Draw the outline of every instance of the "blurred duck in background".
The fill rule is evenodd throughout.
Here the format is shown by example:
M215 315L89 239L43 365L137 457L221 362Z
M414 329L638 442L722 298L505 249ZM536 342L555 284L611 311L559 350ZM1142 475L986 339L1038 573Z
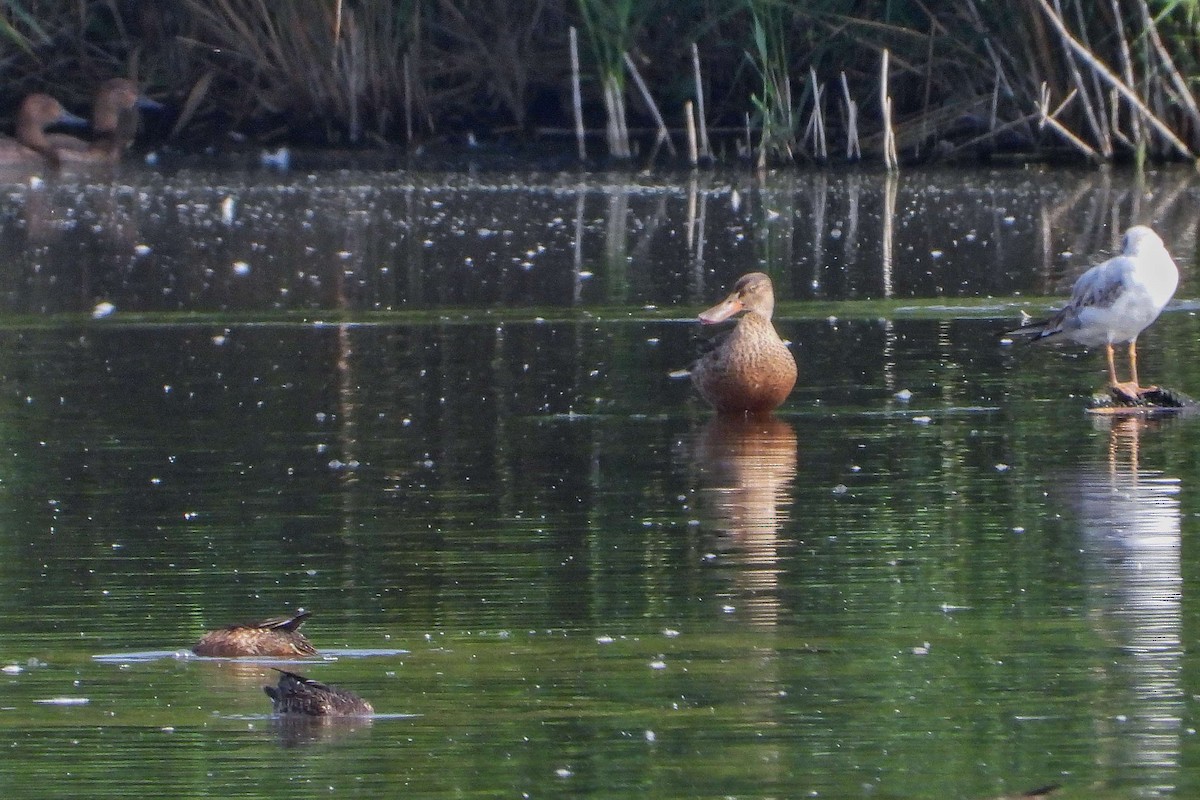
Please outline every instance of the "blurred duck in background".
M64 134L52 134L48 137L50 145L55 149L61 162L65 164L113 164L118 163L138 132L138 110L162 110L162 105L140 94L132 81L122 78L113 78L102 83L96 93L93 106L90 141Z
M0 166L44 166L57 167L60 162L58 151L45 129L55 125L87 126L87 121L65 110L57 100L47 94L35 93L24 98L18 110L14 139L0 136Z

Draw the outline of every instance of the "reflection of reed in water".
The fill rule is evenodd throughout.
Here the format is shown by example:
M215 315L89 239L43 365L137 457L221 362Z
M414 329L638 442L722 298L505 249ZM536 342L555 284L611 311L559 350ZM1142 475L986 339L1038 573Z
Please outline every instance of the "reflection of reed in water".
M1140 418L1105 419L1096 424L1110 427L1107 461L1080 471L1078 485L1079 519L1085 550L1086 585L1093 594L1092 612L1097 624L1125 657L1115 660L1109 678L1117 682L1115 714L1122 714L1126 720L1112 731L1113 752L1108 757L1114 768L1139 770L1138 784L1147 796L1170 792L1176 785L1180 763L1184 697L1181 677L1183 650L1181 643L1180 480L1139 468L1140 435L1160 421Z
M797 468L797 437L791 425L777 418L748 416L728 417L720 415L709 420L698 435L695 450L695 463L700 473L701 491L721 530L727 534L733 562L740 564L734 589L750 623L775 624L779 602L776 590L778 570L777 534L787 517L787 507Z

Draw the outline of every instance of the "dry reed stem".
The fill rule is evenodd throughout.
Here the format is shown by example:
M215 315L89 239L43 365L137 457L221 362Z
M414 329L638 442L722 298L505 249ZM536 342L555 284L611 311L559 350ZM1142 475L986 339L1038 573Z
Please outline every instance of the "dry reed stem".
M411 70L411 53L406 52L403 57L402 64L404 91L404 113L406 137L406 142L411 144L414 136L413 98Z
M342 20L343 0L335 0L333 40L335 47L331 49L331 67L336 67L336 54L337 50L336 45L341 40Z
M583 119L579 52L577 31L576 27L571 26L569 30L570 55L572 74L572 98L578 154L580 161L586 161L585 131Z
M697 44L692 42L692 54L696 99L696 114L699 126L699 143L700 155L706 158L712 159L712 153L708 135L700 58Z
M655 102L635 63L628 54L624 53L623 58L637 87L650 111L658 128L656 144L664 140L672 157L678 156L670 136L669 131Z
M607 115L606 131L609 145L610 155L615 158L626 159L630 158L632 154L629 143L629 135L626 125L624 99L617 76L608 75L603 78L603 94Z
M1094 72L1089 72L1091 87L1089 98L1094 98L1098 108L1096 116L1103 141L1107 142L1109 152L1113 150L1113 136L1108 124L1108 116L1105 109L1106 99L1106 94L1100 80ZM1079 0L1073 0L1077 21L1082 38L1081 43L1090 50L1092 49L1091 43L1087 38L1087 25ZM1121 21L1118 17L1118 26Z
M1093 106L1091 97L1084 83L1083 77L1075 60L1072 56L1073 50L1064 40L1060 38L1060 44L1064 51L1064 55L1074 87L1080 99L1085 119L1096 143L1105 159L1110 159L1113 154L1111 143L1103 134ZM1061 19L1062 13L1059 0L1054 0L1054 11ZM1081 43L1080 47L1086 47Z
M924 79L924 89L922 101L921 124L920 135L918 141L923 143L927 137L926 121L932 93L935 33L936 27L936 20L930 12L922 6L930 21L930 28L929 28Z
M861 147L859 141L857 119L857 104L851 96L845 71L841 71L840 77L846 112L846 160L854 160L861 159Z
M1139 146L1121 131L1119 115L1120 105L1120 97L1116 89L1109 89L1110 128L1115 138L1133 151ZM1142 129L1140 122L1136 116L1131 116L1131 122L1136 136L1140 137Z
M168 138L175 138L182 130L192 119L207 93L215 76L215 71L210 69L203 74L194 84L188 95Z
M1114 88L1143 116L1144 120L1158 132L1182 155L1188 158L1194 158L1193 153L1147 105L1141 98L1103 63L1074 38L1046 0L1036 0L1043 11L1062 39L1093 69L1099 74L1104 81Z
M684 111L686 131L688 146L688 154L689 162L692 166L696 166L699 160L697 138L696 124L693 114L693 102L689 100L684 102Z
M1156 23L1145 1L1141 0L1137 5L1141 13L1143 27L1148 34L1155 52L1163 66L1174 89L1175 96L1186 112L1192 123L1193 131L1193 142L1200 133L1200 109L1186 81L1179 71L1163 42Z
M880 95L881 109L884 127L883 142L883 156L886 168L890 171L898 169L899 164L894 131L892 125L892 102L888 92L889 56L889 50L885 47L882 52L881 64Z
M1112 107L1110 130L1133 150L1138 151L1144 147L1144 131L1141 121L1137 115L1130 114L1133 137L1132 141L1119 132L1119 95L1115 89L1110 89L1110 103ZM1119 5L1119 0L1112 0L1112 9L1116 26L1116 37L1119 44L1118 52L1120 56L1123 78L1128 85L1133 86L1135 81L1132 65L1132 59L1128 41L1125 33L1124 24Z
M804 141L807 141L811 133L817 158L822 161L826 161L828 157L823 110L823 87L818 84L815 69L810 67L810 80L813 99L813 108L806 126Z
M1078 89L1073 89L1067 97L1053 112L1049 111L1050 93L1047 83L1043 82L1041 86L1041 93L1038 107L1039 111L1040 126L1049 126L1091 160L1097 162L1104 160L1099 153L1058 121L1055 117L1078 95Z
M976 145L986 141L992 141L1001 133L1023 126L1041 118L1041 112L1033 112L990 129L986 132L956 144L945 155L949 155L968 150Z
M617 126L623 147L624 157L628 158L632 157L632 152L630 144L630 137L627 120L627 113L623 88L614 85L614 91L617 110L618 108Z

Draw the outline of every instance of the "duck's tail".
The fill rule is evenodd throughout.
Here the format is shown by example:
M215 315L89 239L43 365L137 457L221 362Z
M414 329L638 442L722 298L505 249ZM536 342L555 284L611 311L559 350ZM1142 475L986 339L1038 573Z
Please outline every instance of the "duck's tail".
M300 627L312 614L312 612L301 609L291 616L274 618L263 621L257 624L257 627L272 630L278 630L290 632L294 631Z

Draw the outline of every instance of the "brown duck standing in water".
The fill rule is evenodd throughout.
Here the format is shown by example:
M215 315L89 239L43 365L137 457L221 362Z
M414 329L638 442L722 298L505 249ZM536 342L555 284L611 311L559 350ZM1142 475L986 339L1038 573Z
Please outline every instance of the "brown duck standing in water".
M771 321L774 305L773 285L765 273L749 273L739 279L727 298L698 316L703 324L714 324L742 314L733 330L710 351L695 362L690 369L673 375L689 374L700 395L720 413L763 413L772 411L786 399L794 386L797 376L796 361L786 345L776 332Z
M371 704L353 692L324 684L285 670L275 670L281 674L277 686L264 686L264 691L273 701L275 714L303 715L313 717L344 716L358 716L374 714L374 710Z
M301 610L292 616L272 618L258 622L232 625L206 633L192 649L196 655L211 657L298 657L319 655L317 651L305 636L297 630L310 617L311 612Z

